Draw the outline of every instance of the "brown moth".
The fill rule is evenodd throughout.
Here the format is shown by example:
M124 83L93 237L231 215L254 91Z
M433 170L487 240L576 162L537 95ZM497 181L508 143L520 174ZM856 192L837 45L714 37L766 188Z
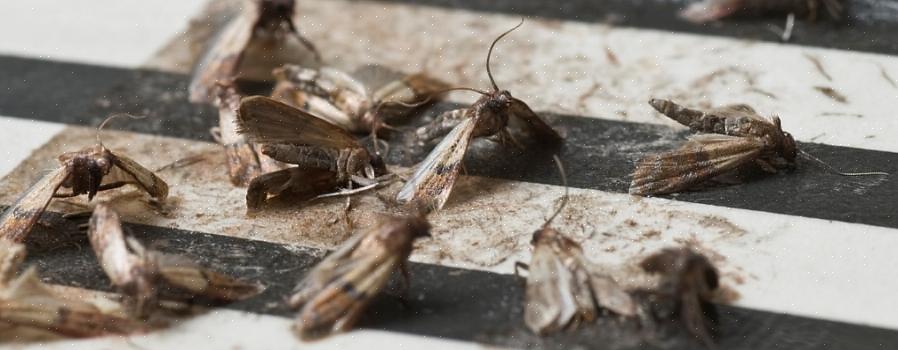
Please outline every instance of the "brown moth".
M297 192L306 193L323 189L329 185L347 184L351 189L353 182L369 189L380 182L377 177L386 173L386 167L378 155L370 153L346 130L304 111L264 96L252 96L242 100L237 113L238 132L254 143L260 144L262 153L278 161L299 166L258 177L250 183L247 197L249 209L264 201L270 194L281 194L285 192Z
M145 318L158 304L160 297L194 298L201 297L218 301L233 301L245 299L255 295L260 291L259 287L207 269L183 257L168 255L144 248L141 243L134 239L125 237L118 214L105 203L99 203L90 218L88 235L92 246L102 268L111 281L127 299L137 317Z
M662 324L678 320L696 340L709 347L713 347L717 317L715 307L710 301L713 293L718 287L718 271L706 257L688 248L666 248L646 258L640 263L640 267L646 272L659 275L660 279L657 287L649 291L643 290L634 293L646 296L644 308L651 310L651 318Z
M300 309L293 329L301 339L308 340L321 338L333 333L349 331L362 314L368 305L386 285L395 271L400 271L403 285L407 289L409 275L406 264L415 240L421 237L429 237L430 225L424 216L411 216L405 217L383 216L375 226L357 234L328 256L312 269L295 288L295 294L287 301L291 307Z
M219 109L219 126L214 134L218 142L224 146L227 162L229 178L234 186L248 186L251 180L259 175L285 169L286 165L262 154L259 146L247 142L244 137L237 132L237 111L242 96L237 93L233 81L218 83L216 103Z
M294 38L315 56L316 60L320 61L320 56L312 43L299 34L292 18L294 14L295 6L294 0L250 0L242 12L224 27L196 67L189 88L189 100L195 103L211 103L214 99L216 82L228 80L243 75L241 69L246 70L255 66L266 66L265 70L269 72L274 68L286 62L294 62L301 59L287 48L289 38ZM258 60L251 65L244 61Z
M53 198L70 197L86 194L91 201L97 192L116 188L131 184L139 187L160 203L168 196L168 186L164 181L151 171L124 155L112 152L103 145L97 134L98 145L87 147L79 151L65 153L59 156L60 167L52 171L32 186L0 219L0 238L22 243L42 213ZM107 119L101 124L100 129L114 116Z
M488 136L496 136L502 141L516 142L507 127L511 116L521 120L538 140L548 143L558 143L562 137L544 121L524 102L514 97L506 90L500 90L493 79L490 68L490 57L495 44L506 35L523 24L523 19L520 24L502 34L493 41L488 52L486 67L493 89L491 93L468 88L463 89L477 92L484 95L469 107L445 112L438 116L432 124L419 128L416 133L421 142L428 142L450 131L417 168L413 176L398 193L397 201L419 207L427 207L437 210L442 208L448 198L455 181L465 153L472 138Z
M784 13L794 13L801 16L805 15L812 20L816 19L819 12L823 9L834 19L840 19L844 10L843 0L704 0L692 4L680 13L680 16L692 22L699 23L708 22L739 14Z
M650 155L638 161L629 190L630 195L653 195L680 192L723 174L738 170L745 166L756 165L766 172L775 173L780 169L794 168L797 155L802 156L818 163L827 169L843 176L889 175L881 172L844 173L834 169L816 158L799 149L791 134L782 130L779 117L775 116L770 119L763 118L752 107L742 104L732 105L706 110L689 109L668 100L652 99L649 103L659 112L701 134L692 136L686 144L676 151Z
M572 329L583 323L591 322L601 315L602 309L617 315L628 317L636 314L636 305L628 293L610 277L596 272L594 267L586 258L579 244L550 227L551 222L563 210L569 194L565 193L560 206L533 235L531 243L533 247L532 257L529 266L519 262L514 266L517 275L519 266L529 270L526 285L524 319L527 326L535 333L543 335L565 329ZM565 173L557 156L556 161L563 177Z
M448 88L447 84L421 73L413 74L405 74L381 65L368 65L360 67L350 74L330 67L324 67L316 70L295 65L286 65L273 71L277 81L272 97L318 116L353 133L375 134L381 129L393 129L386 123L387 119L403 116L421 104L434 101L438 94Z
M128 334L145 332L148 328L142 323L124 316L101 310L97 305L71 297L67 297L51 290L37 277L36 269L32 267L7 284L0 286L0 324L4 324L47 332L66 337L90 337L114 334Z

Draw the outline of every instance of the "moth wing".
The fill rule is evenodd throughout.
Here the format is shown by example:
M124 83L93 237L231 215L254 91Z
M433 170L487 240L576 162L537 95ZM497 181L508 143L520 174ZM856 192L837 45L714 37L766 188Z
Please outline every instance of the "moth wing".
M743 104L734 104L705 110L689 108L669 100L659 99L653 99L648 103L659 112L696 132L748 137L753 136L764 136L770 133L778 131L778 127L770 120L761 116L750 106Z
M437 210L441 209L447 200L457 177L466 151L477 123L477 118L467 118L462 121L436 146L419 166L412 177L397 194L397 201L406 204L412 204Z
M577 311L577 306L571 288L576 278L565 266L553 250L547 245L540 244L535 247L529 268L529 274L527 279L525 312L524 316L525 324L534 332L538 334L546 334L564 328Z
M680 17L694 23L702 23L714 21L728 16L734 13L742 7L739 5L740 1L726 0L722 1L718 0L704 0L704 1L693 3L679 14Z
M366 87L372 101L393 101L409 104L421 102L435 92L447 89L449 85L424 73L407 74L382 65L373 64L362 66L353 72L353 76Z
M636 312L636 304L628 293L618 284L611 278L607 276L592 273L589 282L596 300L599 306L622 316L633 316Z
M242 300L253 296L261 292L261 287L255 284L245 282L224 274L210 270L184 257L165 254L156 253L159 275L169 284L189 292L194 296L199 296L222 301L231 301Z
M24 195L17 200L15 204L6 211L0 219L0 237L17 242L22 242L26 237L59 188L66 180L70 175L67 167L63 166L54 170L50 173L46 175L33 185L29 189Z
M93 304L82 301L78 298L68 298L52 291L42 282L38 276L35 268L31 267L5 286L0 294L4 302L2 306L3 321L10 324L23 326L72 337L87 337L111 334L124 334L142 331L146 328L140 323L127 318L105 313Z
M242 60L244 52L252 39L255 23L253 16L243 13L227 24L217 37L197 66L188 88L190 101L196 103L212 102L214 98L215 83L235 76Z
M354 324L367 304L372 300L389 280L396 267L401 261L402 257L397 255L379 256L379 254L364 254L351 257L347 262L354 266L326 285L320 292L316 293L302 309L296 320L295 328L302 339L312 339L322 337L334 332L348 331Z
M275 143L319 146L339 149L350 148L361 148L360 144L347 131L316 116L273 99L262 96L252 96L242 100L237 114L238 132L245 135L250 142L259 143Z
M118 179L127 183L132 183L138 185L152 197L161 202L167 198L169 189L167 184L153 172L126 156L118 154L114 154L113 160L115 168L125 173L113 174L109 177L110 181L114 181ZM106 182L106 177L103 182Z
M629 190L629 194L644 195L664 194L681 191L743 165L757 158L761 153L764 147L763 142L757 138L728 136L724 135L697 135L679 149L675 151L649 155L641 159L637 164Z
M511 114L525 123L528 128L538 140L546 142L556 142L562 140L561 136L524 102L514 97L511 104Z
M301 306L307 302L311 297L318 293L328 284L338 278L347 271L355 268L362 261L350 259L352 254L365 236L364 232L355 235L345 242L335 251L330 254L313 268L294 288L294 295L289 299L288 304L292 307L296 308Z

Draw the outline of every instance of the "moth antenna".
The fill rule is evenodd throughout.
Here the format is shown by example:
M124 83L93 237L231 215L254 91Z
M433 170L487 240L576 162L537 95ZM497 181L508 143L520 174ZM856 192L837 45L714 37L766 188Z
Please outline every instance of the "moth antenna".
M856 172L848 173L842 172L810 154L802 150L799 150L799 154L803 156L807 159L812 161L827 170L842 176L872 176L876 175L883 176L888 176L891 174L884 172Z
M502 39L502 38L521 26L524 22L523 16L520 23L514 27L497 37L492 43L489 49L488 54L486 61L486 67L489 78L495 92L500 90L495 82L495 81L491 72L490 64L491 54L493 50L496 43Z
M428 99L433 98L431 97L435 96L449 92L462 90L475 92L478 93L482 95L489 95L489 93L478 89L466 87L452 87L454 88L449 88L430 93Z
M566 173L564 169L563 163L557 155L552 155L561 176L563 187L564 185L565 191L561 203L554 213L548 218L543 226L544 228L549 226L552 221L557 217L566 205L568 200L569 194L569 187L567 181Z
M131 119L143 119L147 117L143 116L139 116L133 115L126 113L116 113L108 117L98 126L97 131L96 138L97 142L100 146L105 147L102 141L101 132L107 124L109 122L115 119L122 117L127 117Z

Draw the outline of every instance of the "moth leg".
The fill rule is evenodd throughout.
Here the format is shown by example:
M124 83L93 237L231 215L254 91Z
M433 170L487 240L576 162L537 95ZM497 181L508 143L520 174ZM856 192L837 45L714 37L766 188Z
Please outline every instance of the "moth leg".
M252 211L260 208L268 198L269 194L278 194L289 188L293 179L291 168L283 170L258 176L252 179L248 185L246 197L247 210Z
M529 265L525 263L518 261L514 263L514 275L518 277L522 277L520 273L520 270L527 270L529 273Z
M221 136L221 131L220 127L213 127L209 129L209 132L215 142L219 144L224 144L223 140Z
M299 33L292 21L288 21L291 31L301 44L306 47L310 51L311 51L315 58L317 62L322 62L322 58L319 52L313 43Z
M521 151L526 150L522 143L513 136L507 129L504 129L497 134L500 143L504 145L509 144L509 143L513 145Z

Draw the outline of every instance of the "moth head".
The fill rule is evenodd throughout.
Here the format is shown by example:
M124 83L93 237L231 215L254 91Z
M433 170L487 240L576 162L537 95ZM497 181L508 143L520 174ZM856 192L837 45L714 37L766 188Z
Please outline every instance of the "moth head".
M549 227L544 227L539 229L533 233L531 241L531 245L535 246L541 243L547 243L558 238L559 234L556 230Z
M783 158L790 162L794 162L796 158L798 152L798 148L796 143L792 135L787 132L783 132L783 139L780 152Z
M486 106L492 111L498 112L506 110L510 108L513 100L513 98L509 91L505 90L501 90L491 94Z
M795 161L797 154L798 150L796 142L791 134L782 130L781 119L777 116L773 116L772 121L773 123L781 133L782 139L780 143L780 147L779 152L783 158L791 163Z

